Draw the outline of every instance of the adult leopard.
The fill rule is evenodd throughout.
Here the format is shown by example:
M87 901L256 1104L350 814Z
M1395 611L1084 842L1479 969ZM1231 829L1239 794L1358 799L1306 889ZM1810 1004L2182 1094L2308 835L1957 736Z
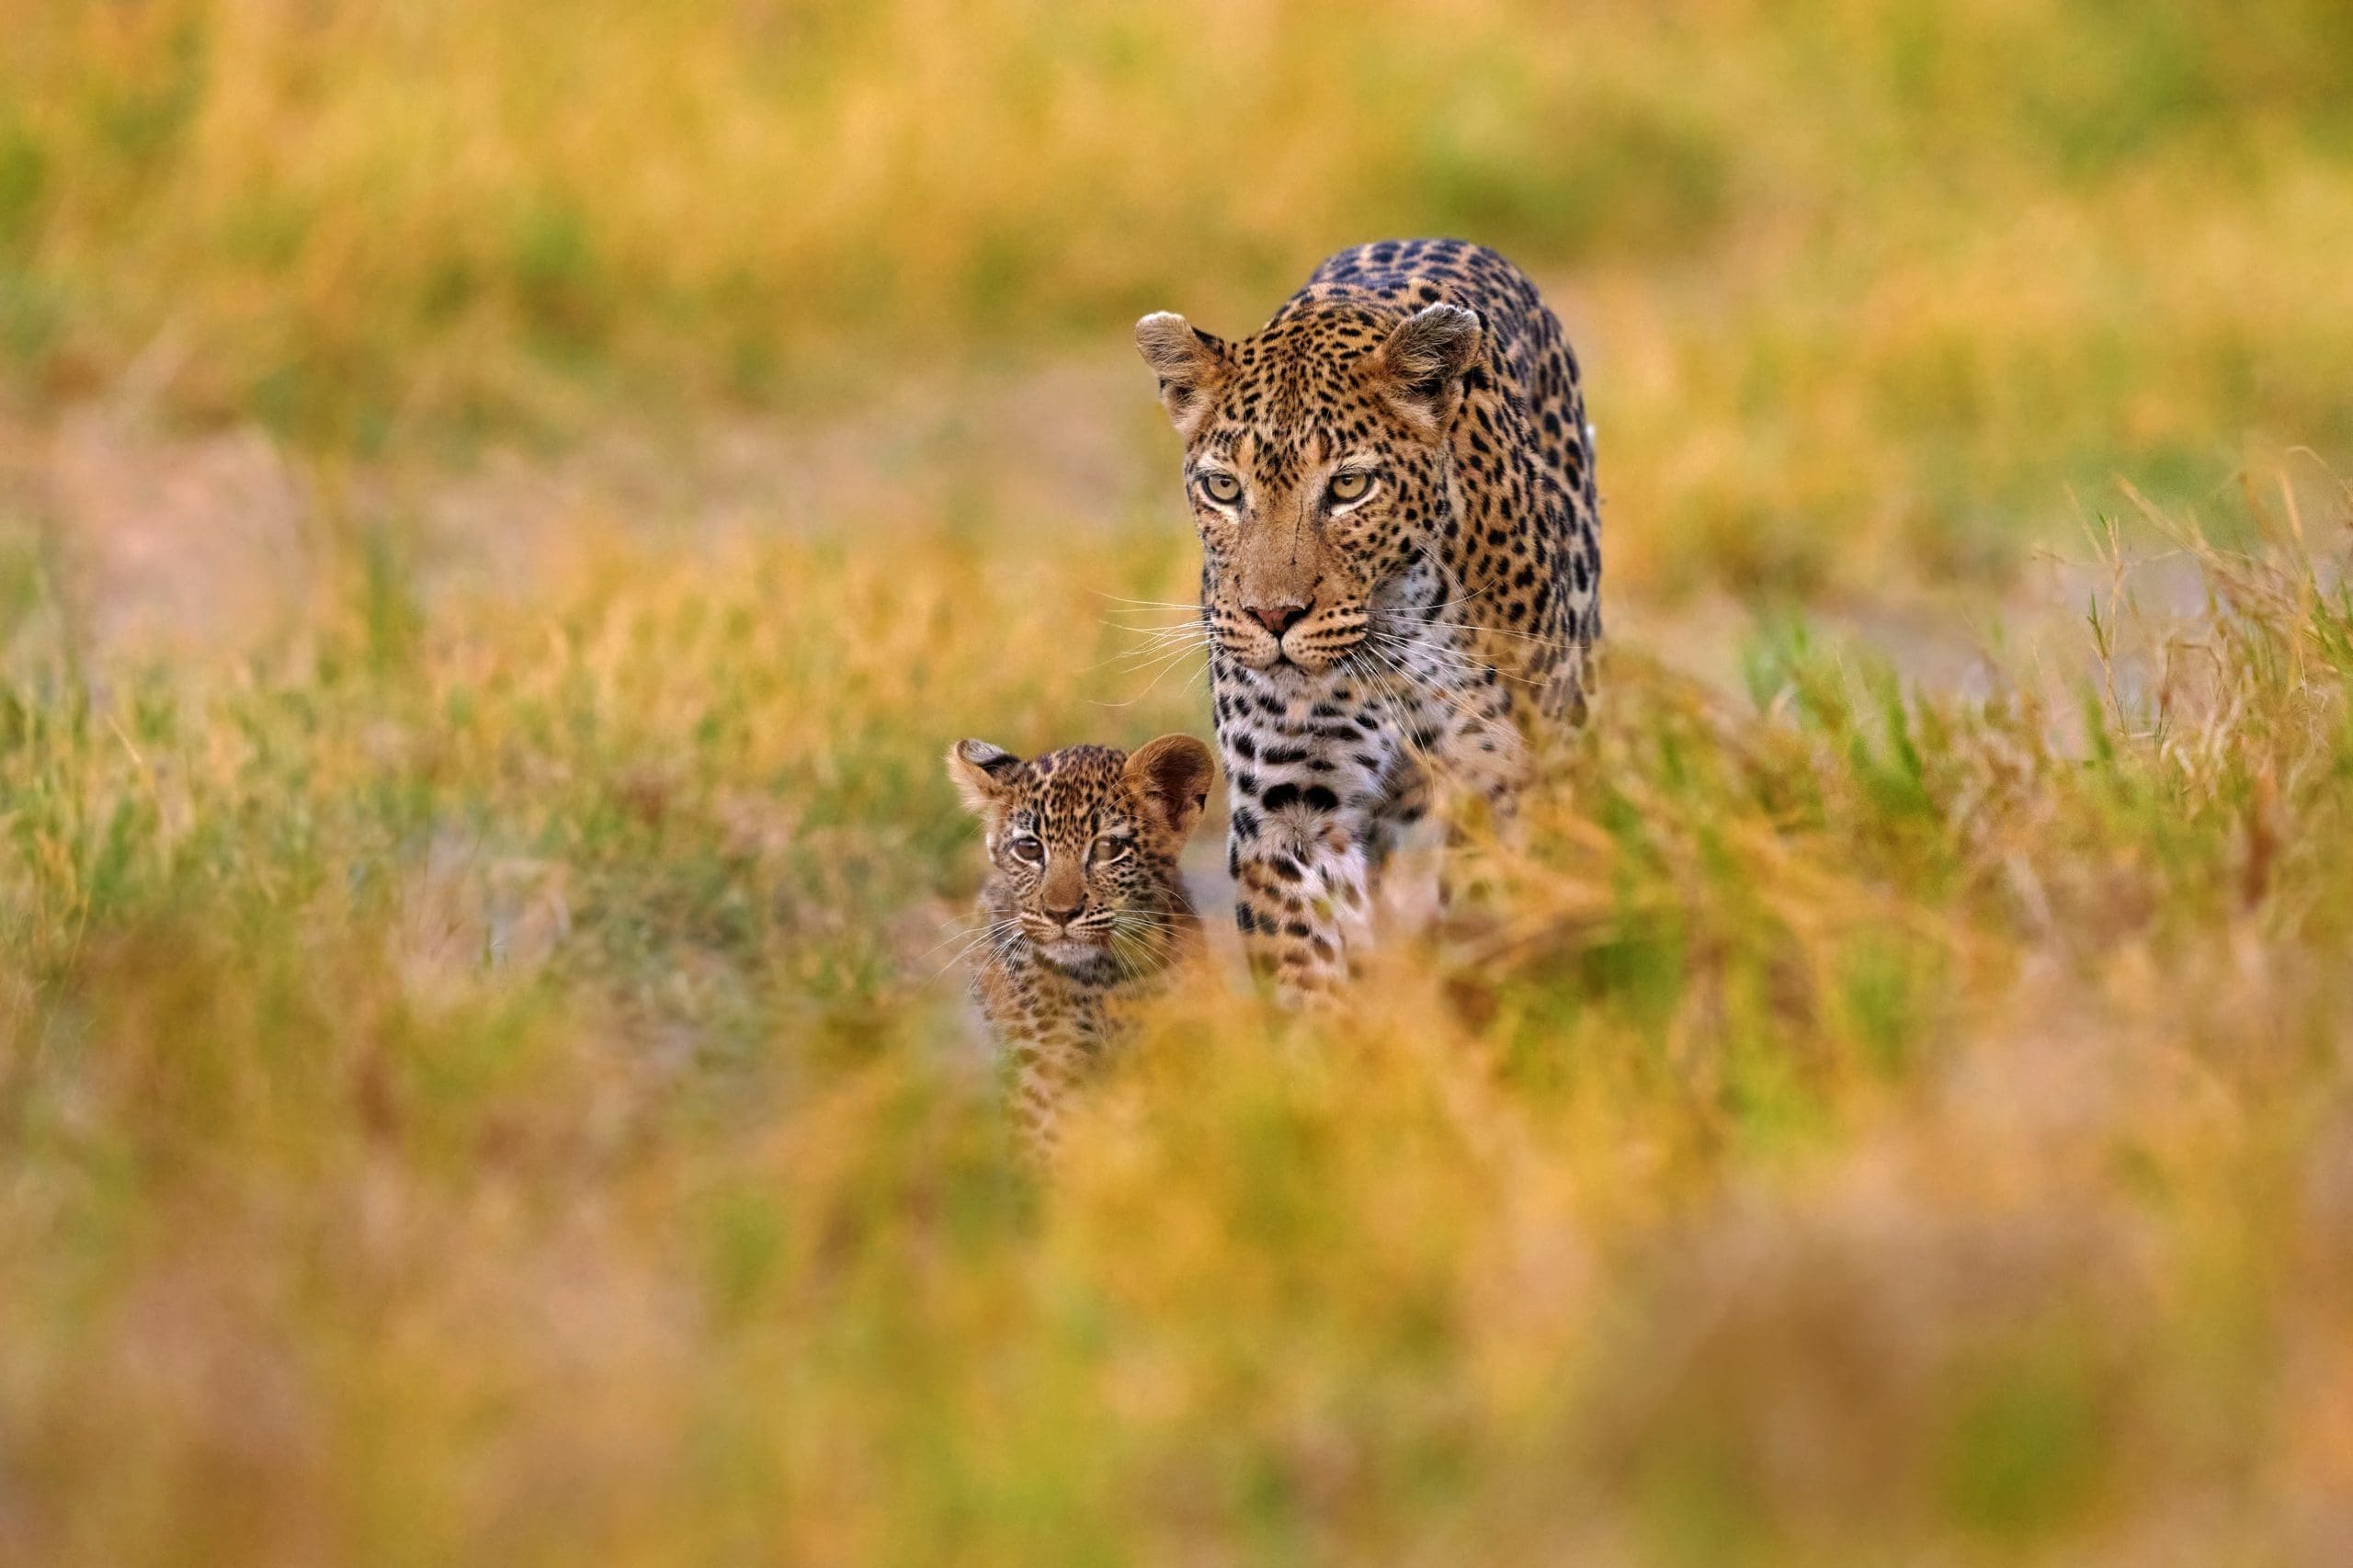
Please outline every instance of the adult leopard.
M1218 738L1228 775L1236 919L1246 952L1288 1003L1332 991L1370 940L1374 882L1398 833L1429 810L1434 791L1465 789L1506 808L1526 778L1529 742L1543 727L1578 722L1590 699L1591 655L1600 633L1598 502L1578 369L1557 320L1525 275L1494 251L1456 240L1372 243L1334 255L1257 334L1227 343L1165 312L1141 319L1136 337L1185 447L1184 479L1204 547L1201 589Z

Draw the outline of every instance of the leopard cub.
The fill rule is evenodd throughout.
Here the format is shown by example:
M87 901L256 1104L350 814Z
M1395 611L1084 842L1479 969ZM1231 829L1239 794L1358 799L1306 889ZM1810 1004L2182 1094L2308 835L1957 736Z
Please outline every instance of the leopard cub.
M959 741L947 754L948 771L965 804L981 819L991 869L977 903L983 924L972 991L1010 1067L1012 1108L1030 1154L1042 1160L1052 1154L1060 1104L1069 1090L1116 1042L1132 1007L1165 984L1173 968L1200 953L1202 930L1178 869L1178 857L1202 812L1215 767L1207 745L1190 736L1172 734L1152 741L1131 755L1097 745L1070 746L1025 761L979 740Z

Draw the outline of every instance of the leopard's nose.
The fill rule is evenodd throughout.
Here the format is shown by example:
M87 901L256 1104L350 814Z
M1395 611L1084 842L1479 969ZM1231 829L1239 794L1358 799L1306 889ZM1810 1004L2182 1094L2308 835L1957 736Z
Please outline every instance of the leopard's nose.
M1248 613L1279 640L1293 625L1305 616L1313 607L1309 604L1285 601L1268 605L1249 607Z
M1047 906L1041 911L1049 919L1061 926L1067 926L1077 919L1084 912L1083 903L1063 907Z

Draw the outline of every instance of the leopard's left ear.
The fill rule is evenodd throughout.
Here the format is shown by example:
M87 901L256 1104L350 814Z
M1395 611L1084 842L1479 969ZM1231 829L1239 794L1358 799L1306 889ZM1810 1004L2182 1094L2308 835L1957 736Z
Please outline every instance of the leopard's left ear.
M1371 358L1384 394L1398 412L1434 438L1449 426L1461 403L1464 377L1483 351L1485 334L1482 319L1476 312L1450 303L1433 303L1402 323Z
M1215 766L1209 748L1195 737L1171 733L1151 741L1131 755L1125 765L1125 774L1179 841L1188 838L1205 809L1208 790L1215 776Z

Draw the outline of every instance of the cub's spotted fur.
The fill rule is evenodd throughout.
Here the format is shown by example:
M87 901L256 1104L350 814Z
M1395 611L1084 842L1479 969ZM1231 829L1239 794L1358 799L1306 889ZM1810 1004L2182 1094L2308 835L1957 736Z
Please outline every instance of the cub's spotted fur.
M1132 756L1095 744L1067 747L1026 762L983 741L960 741L948 754L948 770L965 803L982 820L991 869L978 900L984 928L972 990L1009 1063L1014 1110L1033 1154L1051 1155L1060 1105L1068 1090L1116 1040L1129 1010L1165 983L1173 967L1199 953L1201 929L1178 870L1178 857L1200 815L1215 769L1208 746L1188 735L1168 735L1150 742Z
M1332 989L1367 941L1373 881L1398 832L1427 811L1434 785L1507 804L1522 782L1532 733L1581 718L1591 697L1590 654L1600 635L1598 501L1577 368L1556 319L1524 276L1495 252L1452 240L1372 244L1333 256L1256 335L1226 343L1166 312L1141 320L1136 336L1185 447L1185 482L1204 548L1201 608L1210 644L1215 724L1228 774L1237 925L1253 962L1290 1001Z

